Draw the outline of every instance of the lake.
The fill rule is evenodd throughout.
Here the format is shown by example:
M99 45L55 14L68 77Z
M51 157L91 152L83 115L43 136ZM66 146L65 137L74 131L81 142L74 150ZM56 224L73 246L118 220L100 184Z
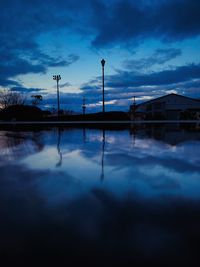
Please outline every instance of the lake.
M144 265L161 266L200 266L200 131L199 126L194 124L181 125L175 124L139 125L116 129L74 128L61 127L19 128L15 127L0 131L0 262L6 261L7 265L11 264L15 266L46 266L52 263L58 266L75 266L76 264L86 266L140 266Z

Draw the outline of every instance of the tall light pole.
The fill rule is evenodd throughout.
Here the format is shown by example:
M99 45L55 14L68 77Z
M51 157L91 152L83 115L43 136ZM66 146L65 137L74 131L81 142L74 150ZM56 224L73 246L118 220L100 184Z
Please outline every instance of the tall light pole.
M83 104L82 105L83 115L85 115L86 105L85 101L85 97L83 97Z
M59 75L53 75L53 80L56 80L57 86L57 116L59 117L60 106L59 91L59 80L61 80L61 76Z
M102 112L104 113L105 112L104 97L104 70L105 62L107 62L103 59L101 60L102 70L102 84L103 94L103 98L102 102L103 102Z

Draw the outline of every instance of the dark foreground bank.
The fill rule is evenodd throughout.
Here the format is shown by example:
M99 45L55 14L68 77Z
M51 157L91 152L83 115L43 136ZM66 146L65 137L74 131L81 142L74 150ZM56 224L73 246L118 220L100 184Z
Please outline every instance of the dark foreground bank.
M0 120L5 121L13 121L11 122L18 121L96 121L94 120L101 121L105 121L103 120L110 121L116 121L114 120L123 121L128 120L130 119L127 112L116 111L112 112L108 112L102 113L102 112L87 114L67 114L61 113L57 114L53 114L48 111L44 111L35 106L23 105L14 105L2 110L0 110Z
M1 266L47 266L53 264L59 266L109 266L199 266L200 261L199 250L200 233L199 229L200 219L200 213L199 202L189 202L182 199L174 199L170 201L163 200L161 203L150 202L146 202L140 199L128 199L121 201L117 200L109 193L103 190L93 189L88 196L84 196L73 203L68 207L64 204L57 209L48 210L42 205L34 201L40 202L42 200L36 199L28 200L34 203L28 203L24 196L18 196L18 200L14 196L12 201L6 206L12 214L4 215L5 222L2 224L1 239L0 243L1 251ZM18 207L16 212L16 205L21 205L21 208Z

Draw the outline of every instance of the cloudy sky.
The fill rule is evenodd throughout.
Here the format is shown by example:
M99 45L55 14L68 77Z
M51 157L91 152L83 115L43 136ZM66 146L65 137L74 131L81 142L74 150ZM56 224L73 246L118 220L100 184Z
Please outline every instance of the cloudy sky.
M199 55L200 33L200 0L194 0L89 0L47 0L43 1L35 0L0 0L1 11L0 22L0 87L23 93L30 99L32 94L41 94L43 98L43 107L48 108L56 107L56 87L51 75L60 74L62 78L60 82L60 98L62 108L81 112L82 99L85 95L88 112L101 111L102 92L101 87L101 59L105 58L106 62L105 69L105 87L106 110L128 110L129 106L133 101L135 95L137 103L172 92L192 97L200 98L200 64Z

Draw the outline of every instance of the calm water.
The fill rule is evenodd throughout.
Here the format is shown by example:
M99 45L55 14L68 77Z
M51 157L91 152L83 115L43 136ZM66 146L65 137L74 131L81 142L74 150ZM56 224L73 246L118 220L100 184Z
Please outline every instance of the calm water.
M0 131L0 261L14 264L14 266L48 266L52 262L58 266L73 266L77 264L87 266L137 266L153 264L153 266L200 266L200 129L192 126L179 128L176 124L162 127L144 126L121 130L75 129L62 129L56 128L33 131L27 130Z

